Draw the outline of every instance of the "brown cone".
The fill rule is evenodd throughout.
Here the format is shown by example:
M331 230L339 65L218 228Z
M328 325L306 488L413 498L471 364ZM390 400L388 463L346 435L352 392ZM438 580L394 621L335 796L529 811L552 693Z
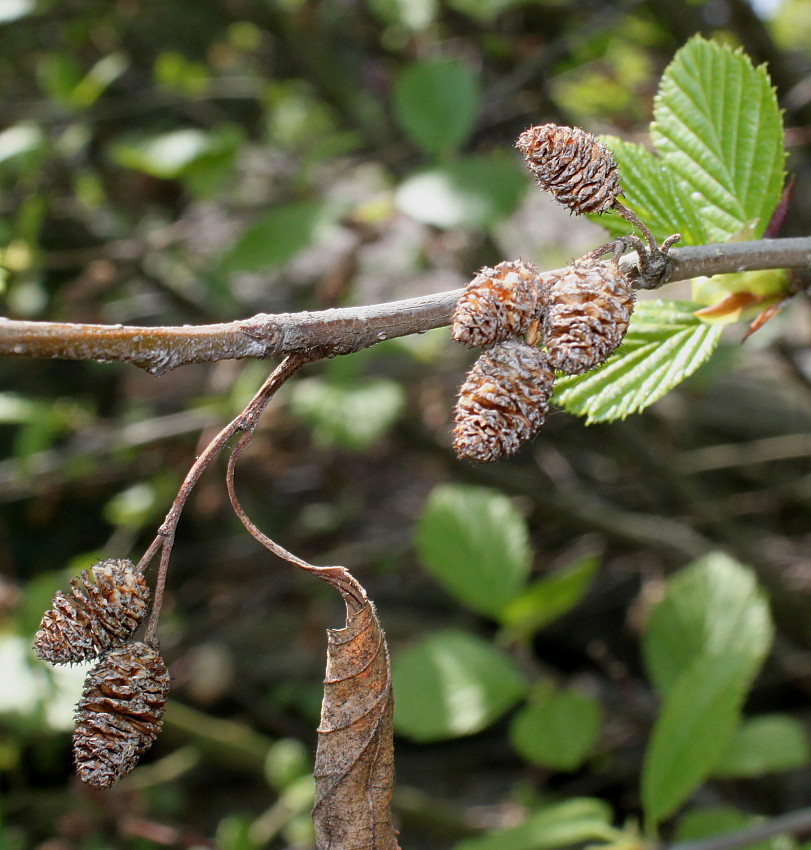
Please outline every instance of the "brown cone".
M603 212L610 208L620 193L619 177L616 164L610 151L591 134L580 129L552 124L530 127L517 138L516 146L524 155L527 165L535 176L540 187L550 192L558 202L577 214Z
M535 265L519 260L500 262L495 268L483 267L468 285L457 303L452 320L452 338L469 346L482 346L524 334L535 317L538 294L536 284L538 271Z
M588 260L574 263L553 280L545 293L546 301L543 326L548 357L552 367L567 374L580 374L595 368L607 359L624 338L634 306L634 291L628 278L621 273L613 261Z
M87 675L82 696L77 706L73 742L73 752L78 775L84 782L99 788L107 788L130 771L136 764L141 754L151 746L161 728L166 698L170 688L170 677L159 652L151 646L140 642L133 642L107 652Z
M80 662L94 657L103 651L128 639L140 624L147 610L149 591L142 574L136 572L130 560L110 560L100 562L71 581L72 592L67 595L58 590L52 601L53 608L44 614L36 636L34 649L38 657L53 664Z
M461 388L455 411L454 448L459 457L478 462L490 462L515 453L522 443L534 435L544 422L555 376L543 351L519 341L506 341L482 354L473 366Z

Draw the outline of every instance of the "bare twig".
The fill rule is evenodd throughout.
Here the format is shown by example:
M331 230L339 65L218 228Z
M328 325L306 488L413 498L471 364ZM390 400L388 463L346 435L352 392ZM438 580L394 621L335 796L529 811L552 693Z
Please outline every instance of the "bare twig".
M460 289L433 295L377 305L278 315L260 314L246 320L210 325L174 327L134 327L22 321L0 318L0 355L66 359L130 362L157 376L185 364L231 359L264 358L306 351L309 359L351 353L384 340L422 332L449 324ZM774 268L797 268L811 266L811 237L806 237L687 247L670 250L663 274L649 278L639 274L637 253L627 254L620 262L620 269L633 277L639 289L655 289L667 283L699 276Z
M246 432L246 436L253 432L258 418L276 391L308 358L301 355L289 355L270 375L241 413L225 426L209 443L190 468L155 538L136 567L137 571L143 571L160 549L161 555L159 571L154 592L152 607L145 634L146 643L155 639L163 598L169 559L173 545L177 526L183 509L192 490L204 471L219 452L237 432Z
M752 845L778 835L785 834L797 835L811 832L811 806L764 821L748 828L725 834L694 841L676 843L668 846L665 850L734 850Z

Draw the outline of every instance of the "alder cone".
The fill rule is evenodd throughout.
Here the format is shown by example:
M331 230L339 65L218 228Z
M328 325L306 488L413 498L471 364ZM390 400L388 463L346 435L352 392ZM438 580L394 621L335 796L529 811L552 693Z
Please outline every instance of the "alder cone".
M592 135L578 128L548 124L530 127L517 138L516 146L523 154L528 167L535 176L540 187L552 194L557 201L577 214L604 212L610 208L621 191L617 166L609 149Z
M166 698L170 688L170 678L164 662L156 648L141 642L133 642L107 652L87 675L82 696L77 706L73 742L73 753L78 775L85 782L97 788L107 788L129 772L136 764L141 754L151 746L161 728Z
M74 663L93 658L101 652L127 640L138 627L146 613L149 599L149 590L142 574L137 572L130 561L110 559L100 562L71 580L72 591L67 595L58 590L52 601L53 608L44 614L36 636L34 649L38 657L53 664Z
M534 265L520 259L513 261L503 261L493 268L484 266L470 282L457 302L452 321L452 339L472 347L487 345L524 334L535 317L538 297L537 286L538 270Z
M629 279L620 272L615 262L590 260L575 263L550 282L545 294L546 301L543 322L545 341L549 363L556 369L570 375L580 374L595 368L607 359L624 338L634 306L634 291Z
M554 381L554 372L542 350L518 341L507 341L495 346L481 355L465 378L456 407L453 445L458 457L478 462L490 462L515 453L522 443L534 435L544 422Z

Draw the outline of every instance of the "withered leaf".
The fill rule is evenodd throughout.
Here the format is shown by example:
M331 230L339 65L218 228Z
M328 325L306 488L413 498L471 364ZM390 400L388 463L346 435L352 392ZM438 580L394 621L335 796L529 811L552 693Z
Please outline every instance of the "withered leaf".
M341 592L347 608L345 628L328 630L328 648L323 700L315 764L316 800L313 811L318 850L400 850L391 820L390 805L394 776L392 716L393 705L389 653L374 606L359 583L343 567L318 568L317 574Z

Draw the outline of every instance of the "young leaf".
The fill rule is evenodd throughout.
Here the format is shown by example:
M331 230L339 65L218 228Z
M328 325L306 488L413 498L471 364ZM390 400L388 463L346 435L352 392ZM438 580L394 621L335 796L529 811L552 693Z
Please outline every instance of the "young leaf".
M416 220L442 228L469 227L485 228L491 226L514 211L527 189L527 182L523 172L514 158L501 155L466 157L436 168L420 172L406 179L398 188L395 195L397 209Z
M622 419L647 407L659 399L696 370L711 354L719 342L722 328L704 323L692 314L699 306L688 302L656 300L639 302L631 319L629 330L620 348L600 368L582 375L564 377L558 380L552 402L572 414L586 417L587 424Z
M600 137L613 153L621 176L622 200L629 207L645 222L659 242L676 232L681 234L680 245L701 245L707 242L705 228L695 201L690 196L690 190L660 159L641 146L615 137ZM606 228L613 235L622 235L631 232L628 223L612 210L601 216L591 216L592 220Z
M605 841L620 840L622 833L611 826L611 811L604 802L590 798L574 798L562 803L531 813L524 822L517 826L461 841L454 846L453 850L546 850L594 841Z
M592 555L588 555L563 569L535 581L508 603L501 613L499 618L511 637L529 636L542 627L567 613L578 603L585 593L599 565L598 557Z
M788 715L772 714L749 719L740 725L713 771L713 775L729 777L754 777L769 773L800 767L809 762L809 745L803 724Z
M661 694L667 693L700 655L740 656L748 667L751 679L760 666L771 645L773 630L768 604L751 570L721 552L714 552L685 568L668 580L664 598L651 614L643 638L643 652L648 672Z
M508 603L524 585L530 569L531 551L528 533L524 520L510 500L496 491L461 485L443 485L434 489L427 500L416 529L416 543L419 557L426 570L460 602L478 613L497 617Z
M666 167L673 170L688 186L706 224L708 237L714 241L727 241L734 238L756 238L762 234L779 199L784 179L784 153L782 123L775 93L764 66L754 68L745 53L696 36L678 51L663 75L655 102L651 138Z
M457 60L434 58L409 65L398 78L393 89L393 110L398 123L415 144L430 155L436 155L456 149L466 141L474 125L480 98L478 80L472 69Z
M739 720L740 709L751 678L751 666L744 654L739 655L701 656L683 672L668 693L654 727L644 761L642 775L642 801L646 821L651 828L676 810L711 773L728 743Z
M428 637L393 659L393 683L397 697L394 721L396 731L419 742L437 741L473 734L485 728L512 707L525 694L526 684L521 673L510 659L493 648L491 644L464 632L448 630Z
M510 728L511 742L519 754L529 762L556 769L569 771L577 769L590 753L599 731L601 714L599 704L592 698L575 690L557 690L549 686L543 686L513 718Z

